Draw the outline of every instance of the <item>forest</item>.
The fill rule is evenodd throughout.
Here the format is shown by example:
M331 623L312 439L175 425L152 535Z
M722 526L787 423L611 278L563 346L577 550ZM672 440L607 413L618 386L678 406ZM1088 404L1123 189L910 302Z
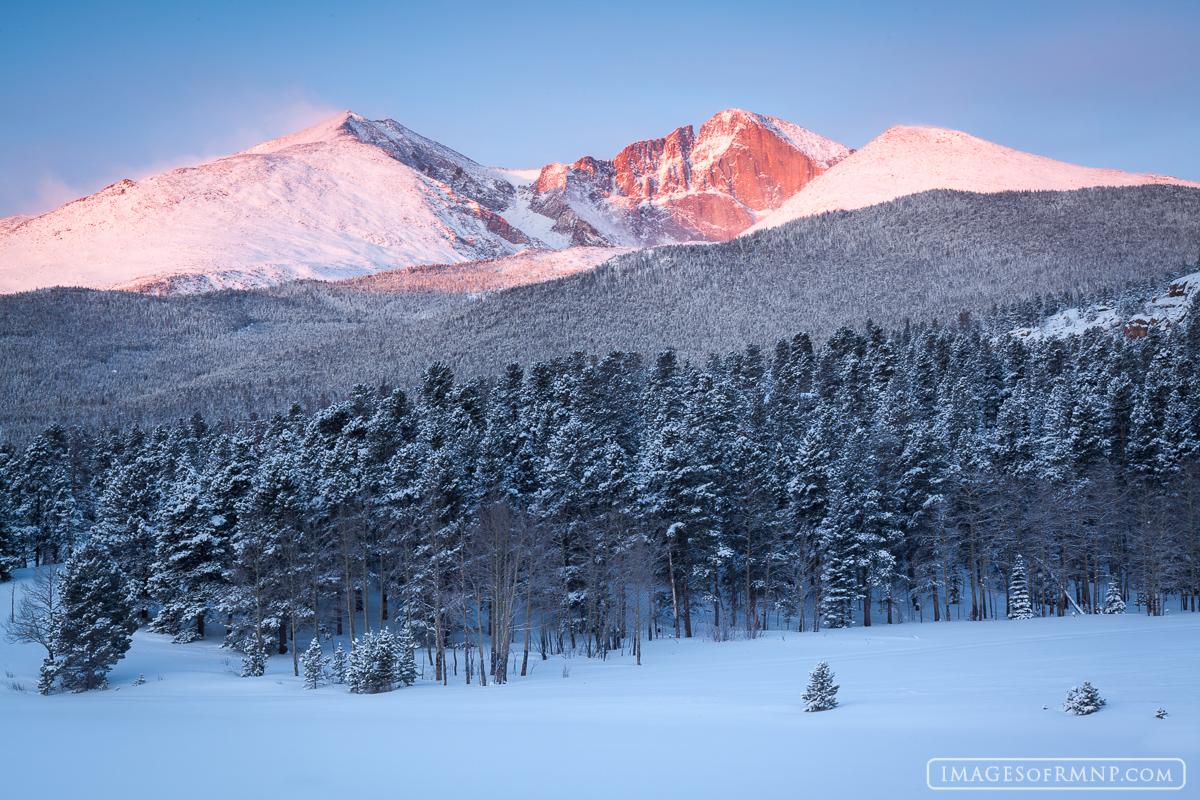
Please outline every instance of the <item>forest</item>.
M340 400L253 419L205 420L200 414L145 430L135 425L98 431L52 424L25 445L0 448L0 579L16 568L58 563L79 547L99 545L118 566L138 623L186 644L217 625L234 651L289 653L299 675L299 652L314 638L398 630L414 637L439 681L504 682L536 660L564 652L601 659L616 649L640 658L641 642L659 637L753 638L765 630L815 631L838 627L1110 612L1124 607L1151 615L1197 610L1200 488L1200 315L1138 337L1094 328L1075 336L1023 336L1013 330L1059 311L1063 297L1014 304L981 317L962 312L953 323L837 329L817 347L806 333L694 361L677 352L585 354L497 366L492 374L459 380L443 362L430 363L413 389L356 385Z
M656 248L627 255L571 277L494 292L462 292L462 286L418 291L374 291L375 282L296 282L262 290L168 297L62 288L0 298L0 436L23 444L52 423L96 429L137 425L149 429L200 410L210 419L271 416L298 401L307 408L327 405L354 384L416 386L428 364L440 360L462 381L492 375L505 363L547 361L580 351L602 355L614 351L653 354L670 347L692 362L754 341L765 345L804 329L818 346L844 324L860 330L869 318L887 328L955 319L963 311L986 316L994 306L1065 291L1088 294L1134 282L1158 282L1200 260L1200 190L1166 185L1053 192L928 192L857 211L822 214L721 244Z

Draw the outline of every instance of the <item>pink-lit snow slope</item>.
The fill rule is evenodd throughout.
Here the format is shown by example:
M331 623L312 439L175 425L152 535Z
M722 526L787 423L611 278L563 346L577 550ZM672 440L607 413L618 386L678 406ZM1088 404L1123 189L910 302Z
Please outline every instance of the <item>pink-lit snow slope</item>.
M295 278L341 279L414 264L462 262L511 255L529 246L504 238L504 222L472 199L400 162L376 144L363 141L358 131L373 124L347 111L313 128L201 166L176 170L137 182L124 181L47 214L0 227L0 294L60 285L136 289L176 280L188 291L268 285Z
M1200 183L1172 177L1079 166L1015 150L957 131L928 127L893 127L813 180L772 214L748 229L746 233L781 225L792 220L834 210L851 210L886 202L904 196L937 189L990 193L1006 191L1064 191L1090 187L1166 184L1200 188Z
M526 250L515 255L502 258L454 264L423 265L405 269L391 270L340 282L345 286L368 292L441 292L455 294L472 294L552 280L592 269L617 256L633 252L637 248L601 247L574 247L561 250Z

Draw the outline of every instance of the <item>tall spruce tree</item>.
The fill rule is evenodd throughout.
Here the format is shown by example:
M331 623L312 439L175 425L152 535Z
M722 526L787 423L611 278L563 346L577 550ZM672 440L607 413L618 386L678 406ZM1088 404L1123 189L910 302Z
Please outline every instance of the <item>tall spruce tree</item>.
M90 541L75 552L64 566L60 582L60 612L55 635L55 670L65 689L79 691L104 688L108 671L130 648L132 635L136 628L135 607L127 581L107 549L100 542Z
M1008 616L1012 619L1030 619L1034 617L1033 609L1028 586L1028 581L1023 557L1018 555L1012 569L1010 584L1010 607Z

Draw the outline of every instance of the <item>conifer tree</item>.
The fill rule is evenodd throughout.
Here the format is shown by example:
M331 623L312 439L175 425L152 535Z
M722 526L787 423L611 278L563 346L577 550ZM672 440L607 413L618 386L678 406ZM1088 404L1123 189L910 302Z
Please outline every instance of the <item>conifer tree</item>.
M391 691L396 669L395 639L387 630L378 632L366 632L356 643L349 655L346 673L346 682L350 688L351 692L361 694Z
M1034 615L1028 585L1027 576L1022 556L1018 555L1013 567L1010 588L1010 605L1009 618L1014 619L1032 619Z
M415 658L415 652L416 646L410 629L404 625L395 636L395 662L394 681L404 686L410 686L416 681L418 674Z
M17 466L16 454L11 446L0 443L0 582L4 582L12 579L12 571L23 566L19 544L19 521L17 517L14 488Z
M324 656L319 639L314 637L309 647L300 657L303 668L304 678L306 689L316 689L325 678L326 672L330 659Z
M265 646L258 642L252 642L243 659L241 677L260 677L264 675L268 658L268 654Z
M1119 585L1115 580L1111 580L1108 587L1105 599L1105 604L1103 610L1103 614L1125 614L1126 605L1121 593Z
M44 695L49 695L54 691L57 681L58 671L58 667L54 659L48 657L43 660L39 670L39 680L37 686L39 694Z
M329 665L332 683L339 684L343 684L347 682L347 676L349 665L349 658L339 641L330 659L330 665Z
M220 590L225 586L225 561L227 557L228 540L218 534L215 516L201 477L189 467L183 467L161 509L153 575L149 589L162 606L152 625L155 631L174 635L177 643L203 638L206 618L219 599Z
M833 683L834 674L826 661L820 661L809 675L809 681L802 698L808 712L816 712L835 708L838 703L836 696L839 686Z
M130 648L132 635L136 628L133 602L126 579L105 547L97 542L90 541L74 553L64 566L60 584L61 611L55 635L55 659L56 671L66 689L80 691L106 687L106 675L112 667Z
M1081 687L1072 687L1068 693L1064 708L1066 712L1078 715L1086 715L1094 713L1106 704L1105 700L1100 697L1098 691L1086 680Z

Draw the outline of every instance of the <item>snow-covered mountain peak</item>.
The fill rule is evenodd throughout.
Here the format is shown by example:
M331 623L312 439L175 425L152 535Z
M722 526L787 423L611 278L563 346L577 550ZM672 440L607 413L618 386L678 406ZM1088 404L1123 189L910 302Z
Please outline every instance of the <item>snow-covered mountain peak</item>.
M1083 167L1012 149L960 131L932 127L894 126L833 166L785 202L777 211L748 229L746 233L780 225L798 218L835 210L849 210L884 203L902 196L938 189L946 189L985 193L1009 191L1065 191L1091 187L1166 184L1200 187L1200 183L1164 176L1130 173L1117 170Z
M258 154L273 153L296 145L332 142L359 138L354 123L370 125L368 121L351 111L346 110L301 131L261 143L237 154Z
M665 137L631 143L610 161L584 157L569 165L552 163L541 170L529 205L536 212L555 220L553 233L570 237L571 244L641 246L696 241L722 241L733 237L781 204L850 152L846 147L790 123L741 109L728 109L713 116L696 131L690 126L678 127Z
M701 126L697 140L698 149L702 147L715 156L738 144L744 144L749 130L761 129L781 139L825 170L829 168L850 154L851 150L843 145L814 133L796 124L772 117L736 108L718 112Z

